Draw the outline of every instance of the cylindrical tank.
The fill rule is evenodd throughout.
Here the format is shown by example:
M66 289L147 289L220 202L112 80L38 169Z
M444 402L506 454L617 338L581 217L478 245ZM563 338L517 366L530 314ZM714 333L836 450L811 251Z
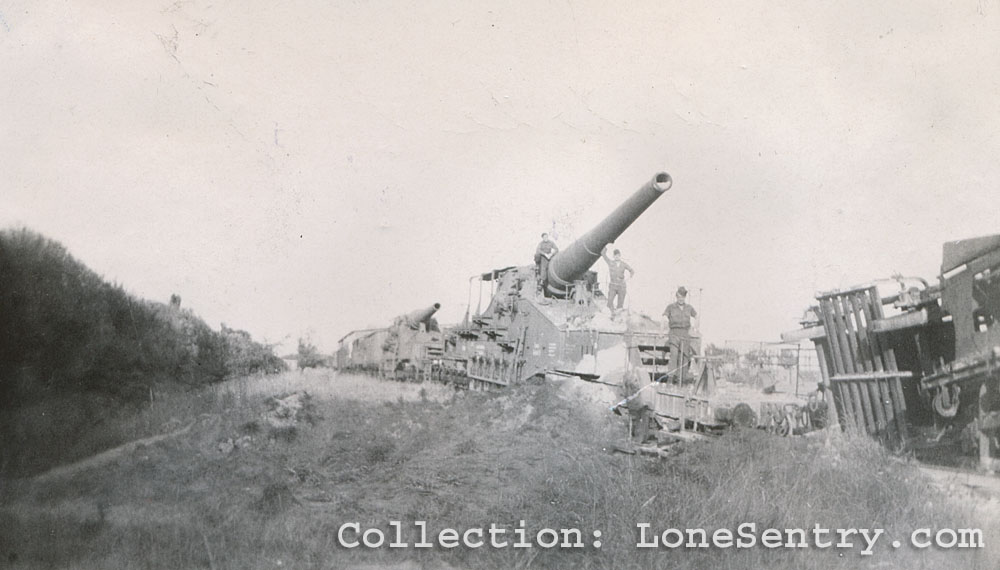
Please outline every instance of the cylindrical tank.
M614 241L658 198L672 186L672 179L668 173L661 172L636 192L596 226L565 249L556 254L548 265L548 291L557 296L564 296L569 286L582 277L600 256L603 248Z

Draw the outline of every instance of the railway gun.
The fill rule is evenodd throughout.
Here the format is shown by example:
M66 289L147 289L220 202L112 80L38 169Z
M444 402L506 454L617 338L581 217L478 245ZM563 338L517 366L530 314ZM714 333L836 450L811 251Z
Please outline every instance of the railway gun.
M701 339L697 332L673 342L664 321L629 309L612 310L592 268L607 247L672 187L672 177L662 171L624 200L598 224L548 260L547 264L508 266L476 274L469 280L470 300L475 286L489 291L487 306L468 311L460 324L440 331L427 320L438 306L399 317L391 327L350 332L341 341L337 359L339 368L377 374L383 377L419 380L431 379L475 390L504 388L533 378L570 379L610 386L614 395L609 404L637 390L661 423L676 429L712 430L732 425L766 428L784 436L821 427L820 400L784 393L763 393L759 388L725 382L712 358L701 356Z

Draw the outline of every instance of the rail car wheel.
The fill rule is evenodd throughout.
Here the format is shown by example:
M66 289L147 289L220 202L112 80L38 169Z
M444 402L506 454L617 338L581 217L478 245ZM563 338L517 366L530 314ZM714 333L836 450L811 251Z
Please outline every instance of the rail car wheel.
M957 414L959 406L959 397L961 389L959 385L955 385L950 387L946 386L941 388L933 397L932 404L934 411L940 416L944 418L952 418Z
M735 427L746 428L753 428L757 426L757 416L753 409L747 403L740 403L735 406L731 413L731 422Z
M814 392L809 394L808 399L808 410L813 413L817 412L821 406L825 408L826 406L826 402L820 400L819 394L818 392Z
M827 427L829 419L829 404L823 400L814 410L810 402L809 415L808 413L811 426L816 429L822 429Z
M782 415L775 418L774 433L782 437L786 437L789 436L792 430L792 419L787 415Z
M811 414L807 406L801 406L794 409L791 414L793 418L795 427L796 426L804 432L811 431L813 427Z

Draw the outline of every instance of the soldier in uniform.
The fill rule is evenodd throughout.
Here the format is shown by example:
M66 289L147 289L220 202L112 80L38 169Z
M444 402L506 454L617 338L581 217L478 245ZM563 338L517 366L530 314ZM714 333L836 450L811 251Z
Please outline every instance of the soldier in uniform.
M549 262L552 258L559 250L558 246L550 239L547 233L541 233L542 240L538 245L534 256L534 260L536 267L538 287L542 288L543 281L546 279Z
M615 405L612 409L616 415L620 415L627 411L630 421L631 435L635 444L642 445L653 435L652 431L658 427L658 423L655 418L654 407L655 388L654 384L648 384L639 388L642 383L638 374L634 370L623 377L623 385L627 391L635 390L633 394Z
M676 301L668 306L662 314L668 318L669 330L669 341L672 355L671 362L676 360L678 372L691 363L689 358L695 354L695 350L691 338L690 332L692 319L697 317L697 313L693 306L686 303L687 291L682 285L676 292Z
M617 296L617 309L622 309L626 292L625 271L628 271L630 278L634 275L634 271L627 263L622 260L620 250L616 249L613 251L614 259L609 258L606 252L608 247L605 246L601 253L609 268L610 280L608 294L608 306L613 312L615 309L614 301Z
M656 425L655 414L653 410L653 394L652 389L646 389L639 392L628 404L628 408L631 420L632 430L632 435L636 444L642 445L653 435L652 431Z

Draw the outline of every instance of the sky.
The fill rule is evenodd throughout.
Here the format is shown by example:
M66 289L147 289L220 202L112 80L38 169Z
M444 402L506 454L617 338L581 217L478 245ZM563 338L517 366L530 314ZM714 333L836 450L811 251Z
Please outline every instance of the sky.
M935 278L940 270L942 242L1000 232L1000 1L921 1L597 2L211 1L0 1L0 173L0 227L28 227L64 244L77 259L138 296L166 302L174 292L213 327L225 324L287 348L306 336L327 352L350 330L387 324L396 316L439 301L441 322L458 322L469 304L469 276L497 267L529 263L542 230L554 233L563 248L660 171L670 172L675 184L615 243L636 272L628 287L629 307L659 315L680 284L690 290L706 341L776 340L793 328L816 293L900 274Z

